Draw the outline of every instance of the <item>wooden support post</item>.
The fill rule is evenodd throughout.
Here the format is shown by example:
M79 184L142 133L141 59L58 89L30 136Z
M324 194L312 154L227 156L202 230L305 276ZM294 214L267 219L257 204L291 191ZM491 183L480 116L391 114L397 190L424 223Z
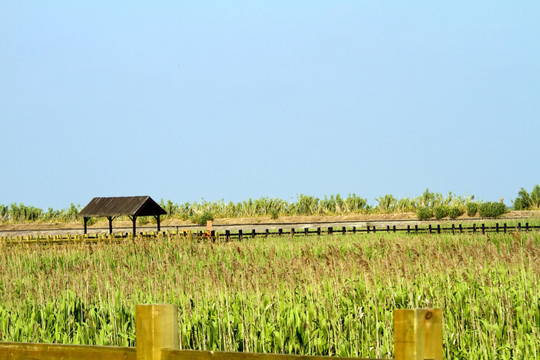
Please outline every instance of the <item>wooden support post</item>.
M452 224L452 234L455 234L455 224Z
M393 225L393 232L396 233L396 225Z
M342 229L342 233L345 235L347 231L345 226L343 226Z
M320 237L321 233L321 228L319 227L317 227L317 235L319 235Z
M256 236L256 230L254 229L253 228L251 234L252 238L255 238Z
M307 228L304 228L304 234L306 237L309 233L309 228L305 227Z
M370 227L371 226L367 225L367 230L366 230L368 234L370 231Z
M507 225L505 222L503 225L504 233L507 233Z
M160 215L158 215L156 216L157 226L157 230L159 233L161 229L160 220Z
M333 233L333 227L328 227L327 231L328 229L328 233L329 235Z
M240 228L238 231L238 236L240 241L242 240L243 236L243 232Z
M419 225L415 224L415 233L418 234L418 226Z
M213 221L211 220L207 220L206 225L206 229L208 233L209 231L209 234L212 230L213 225Z
M485 234L485 224L483 223L481 224L482 234Z
M441 232L441 225L439 224L437 224L437 233L440 234Z
M227 229L225 232L226 241L228 241L226 242L230 241L230 230Z
M292 229L291 227L290 232L291 237L294 237L295 233L295 229L293 227Z
M112 216L108 216L107 218L109 222L109 234L112 234L112 224L113 218Z
M388 224L386 229L387 233L391 232L390 231L390 227Z
M84 220L84 234L87 234L87 224L89 220L89 217L85 217L83 218Z
M410 225L407 225L407 232L409 235L410 231Z
M137 216L133 216L132 218L133 232L133 237L136 237L136 222Z
M462 224L459 224L459 229L460 235L463 231Z
M178 349L178 335L177 306L169 304L162 305L136 305L136 360L161 360L162 349Z
M442 360L443 356L442 335L442 309L416 309L412 310L394 310L394 360L423 360L427 359L438 360Z

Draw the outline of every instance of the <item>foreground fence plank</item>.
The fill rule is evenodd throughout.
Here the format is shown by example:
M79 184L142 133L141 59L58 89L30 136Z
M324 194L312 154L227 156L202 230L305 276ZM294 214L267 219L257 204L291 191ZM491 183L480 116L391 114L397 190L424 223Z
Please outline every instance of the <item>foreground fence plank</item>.
M2 342L0 345L0 359L19 360L55 360L59 359L66 360L94 360L98 359L107 360L136 360L136 352L135 348L122 347L102 346L63 345L55 344L17 343Z
M168 348L174 349L178 348L178 334L177 311L177 306L170 304L165 304L161 305L136 305L136 360L161 360L161 349Z
M443 356L442 335L442 309L417 309L413 310L394 310L394 360L442 360Z
M229 352L200 351L164 349L162 352L162 360L330 360L375 360L375 359L359 358L335 357L315 356L293 355L261 353ZM378 360L385 360L383 359L377 359Z

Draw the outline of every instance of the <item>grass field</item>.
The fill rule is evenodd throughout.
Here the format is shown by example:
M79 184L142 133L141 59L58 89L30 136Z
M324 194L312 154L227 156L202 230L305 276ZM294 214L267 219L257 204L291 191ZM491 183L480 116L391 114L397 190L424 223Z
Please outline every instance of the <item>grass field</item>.
M413 235L377 234L346 235L249 239L243 242L215 243L192 240L182 237L161 237L150 240L125 241L119 244L30 246L0 246L0 341L133 345L135 340L134 305L146 303L171 303L179 305L180 343L182 348L239 351L374 357L391 357L393 342L392 325L393 308L441 307L444 313L444 350L446 359L533 359L540 350L540 288L538 283L540 271L540 233L524 233L477 235Z

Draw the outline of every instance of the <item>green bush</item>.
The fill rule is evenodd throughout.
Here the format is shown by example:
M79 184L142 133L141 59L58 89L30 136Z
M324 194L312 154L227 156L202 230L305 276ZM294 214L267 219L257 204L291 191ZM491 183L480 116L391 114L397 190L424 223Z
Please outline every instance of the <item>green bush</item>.
M518 192L518 196L514 202L514 210L536 210L540 209L540 185L535 185L530 194L523 188Z
M497 217L507 212L507 209L505 204L500 202L484 202L486 203L481 203L478 208L479 215L482 217L490 217L492 218Z
M469 217L473 217L477 214L478 210L478 204L474 202L468 202L466 206L466 210L467 214Z
M273 219L274 220L279 218L279 211L276 209L272 209L270 212L271 219Z
M433 210L427 207L421 207L417 208L417 213L418 219L422 220L426 220L432 218L433 216Z
M214 220L214 217L212 213L207 211L199 215L196 215L192 218L192 222L201 226L206 226L208 221Z
M436 218L437 219L439 220L449 215L449 210L448 206L444 205L439 205L441 206L436 206L433 211Z
M449 212L448 214L451 219L455 219L464 214L464 209L458 206L453 206L449 208Z

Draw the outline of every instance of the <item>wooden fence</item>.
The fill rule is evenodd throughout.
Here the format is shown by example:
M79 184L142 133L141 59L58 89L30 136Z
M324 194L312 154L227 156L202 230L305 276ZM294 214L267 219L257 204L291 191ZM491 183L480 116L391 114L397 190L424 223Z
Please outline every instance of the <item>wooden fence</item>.
M519 224L513 226L497 223L488 225L481 223L468 226L461 224L451 224L444 226L438 224L425 226L409 225L400 227L387 225L383 227L372 226L368 225L364 227L348 226L320 228L293 228L272 230L268 229L261 231L254 229L248 231L238 230L234 232L227 230L219 232L215 231L200 231L183 230L156 232L139 232L138 237L173 236L178 235L191 237L208 238L212 240L222 239L228 241L259 237L278 236L290 236L340 234L371 233L378 233L382 232L391 233L424 234L461 234L465 233L476 234L539 231L540 225ZM115 241L134 237L130 231L125 233L102 234L50 235L25 235L0 237L0 243L12 244L23 243L50 243Z
M19 343L0 342L0 359L19 360L51 360L55 359L72 360L225 360L348 360L352 358L244 353L204 351L178 350L178 339L177 306L167 304L165 305L136 305L136 348L120 347ZM443 355L442 336L442 309L415 309L413 310L394 310L394 360L442 360Z
M221 233L217 233L213 231L208 234L201 231L195 234L199 236L208 236L212 238L241 239L248 237L267 236L280 236L289 235L293 236L300 235L346 234L357 233L375 233L380 232L393 233L422 234L438 234L445 233L456 234L471 233L476 234L478 233L485 234L489 232L500 233L505 233L515 231L531 231L540 230L540 226L536 225L532 226L527 223L523 226L519 223L515 226L508 226L506 223L502 224L497 223L492 226L486 226L483 222L481 225L464 226L461 224L452 224L445 227L440 224L422 227L417 225L412 226L400 227L387 225L386 227L366 226L365 228L361 227L349 227L343 226L338 228L330 227L323 229L319 227L315 229L309 228L298 229L292 228L285 232L282 228L275 231L271 231L267 229L263 232L257 232L254 228L249 232L238 230L235 234L227 230Z

